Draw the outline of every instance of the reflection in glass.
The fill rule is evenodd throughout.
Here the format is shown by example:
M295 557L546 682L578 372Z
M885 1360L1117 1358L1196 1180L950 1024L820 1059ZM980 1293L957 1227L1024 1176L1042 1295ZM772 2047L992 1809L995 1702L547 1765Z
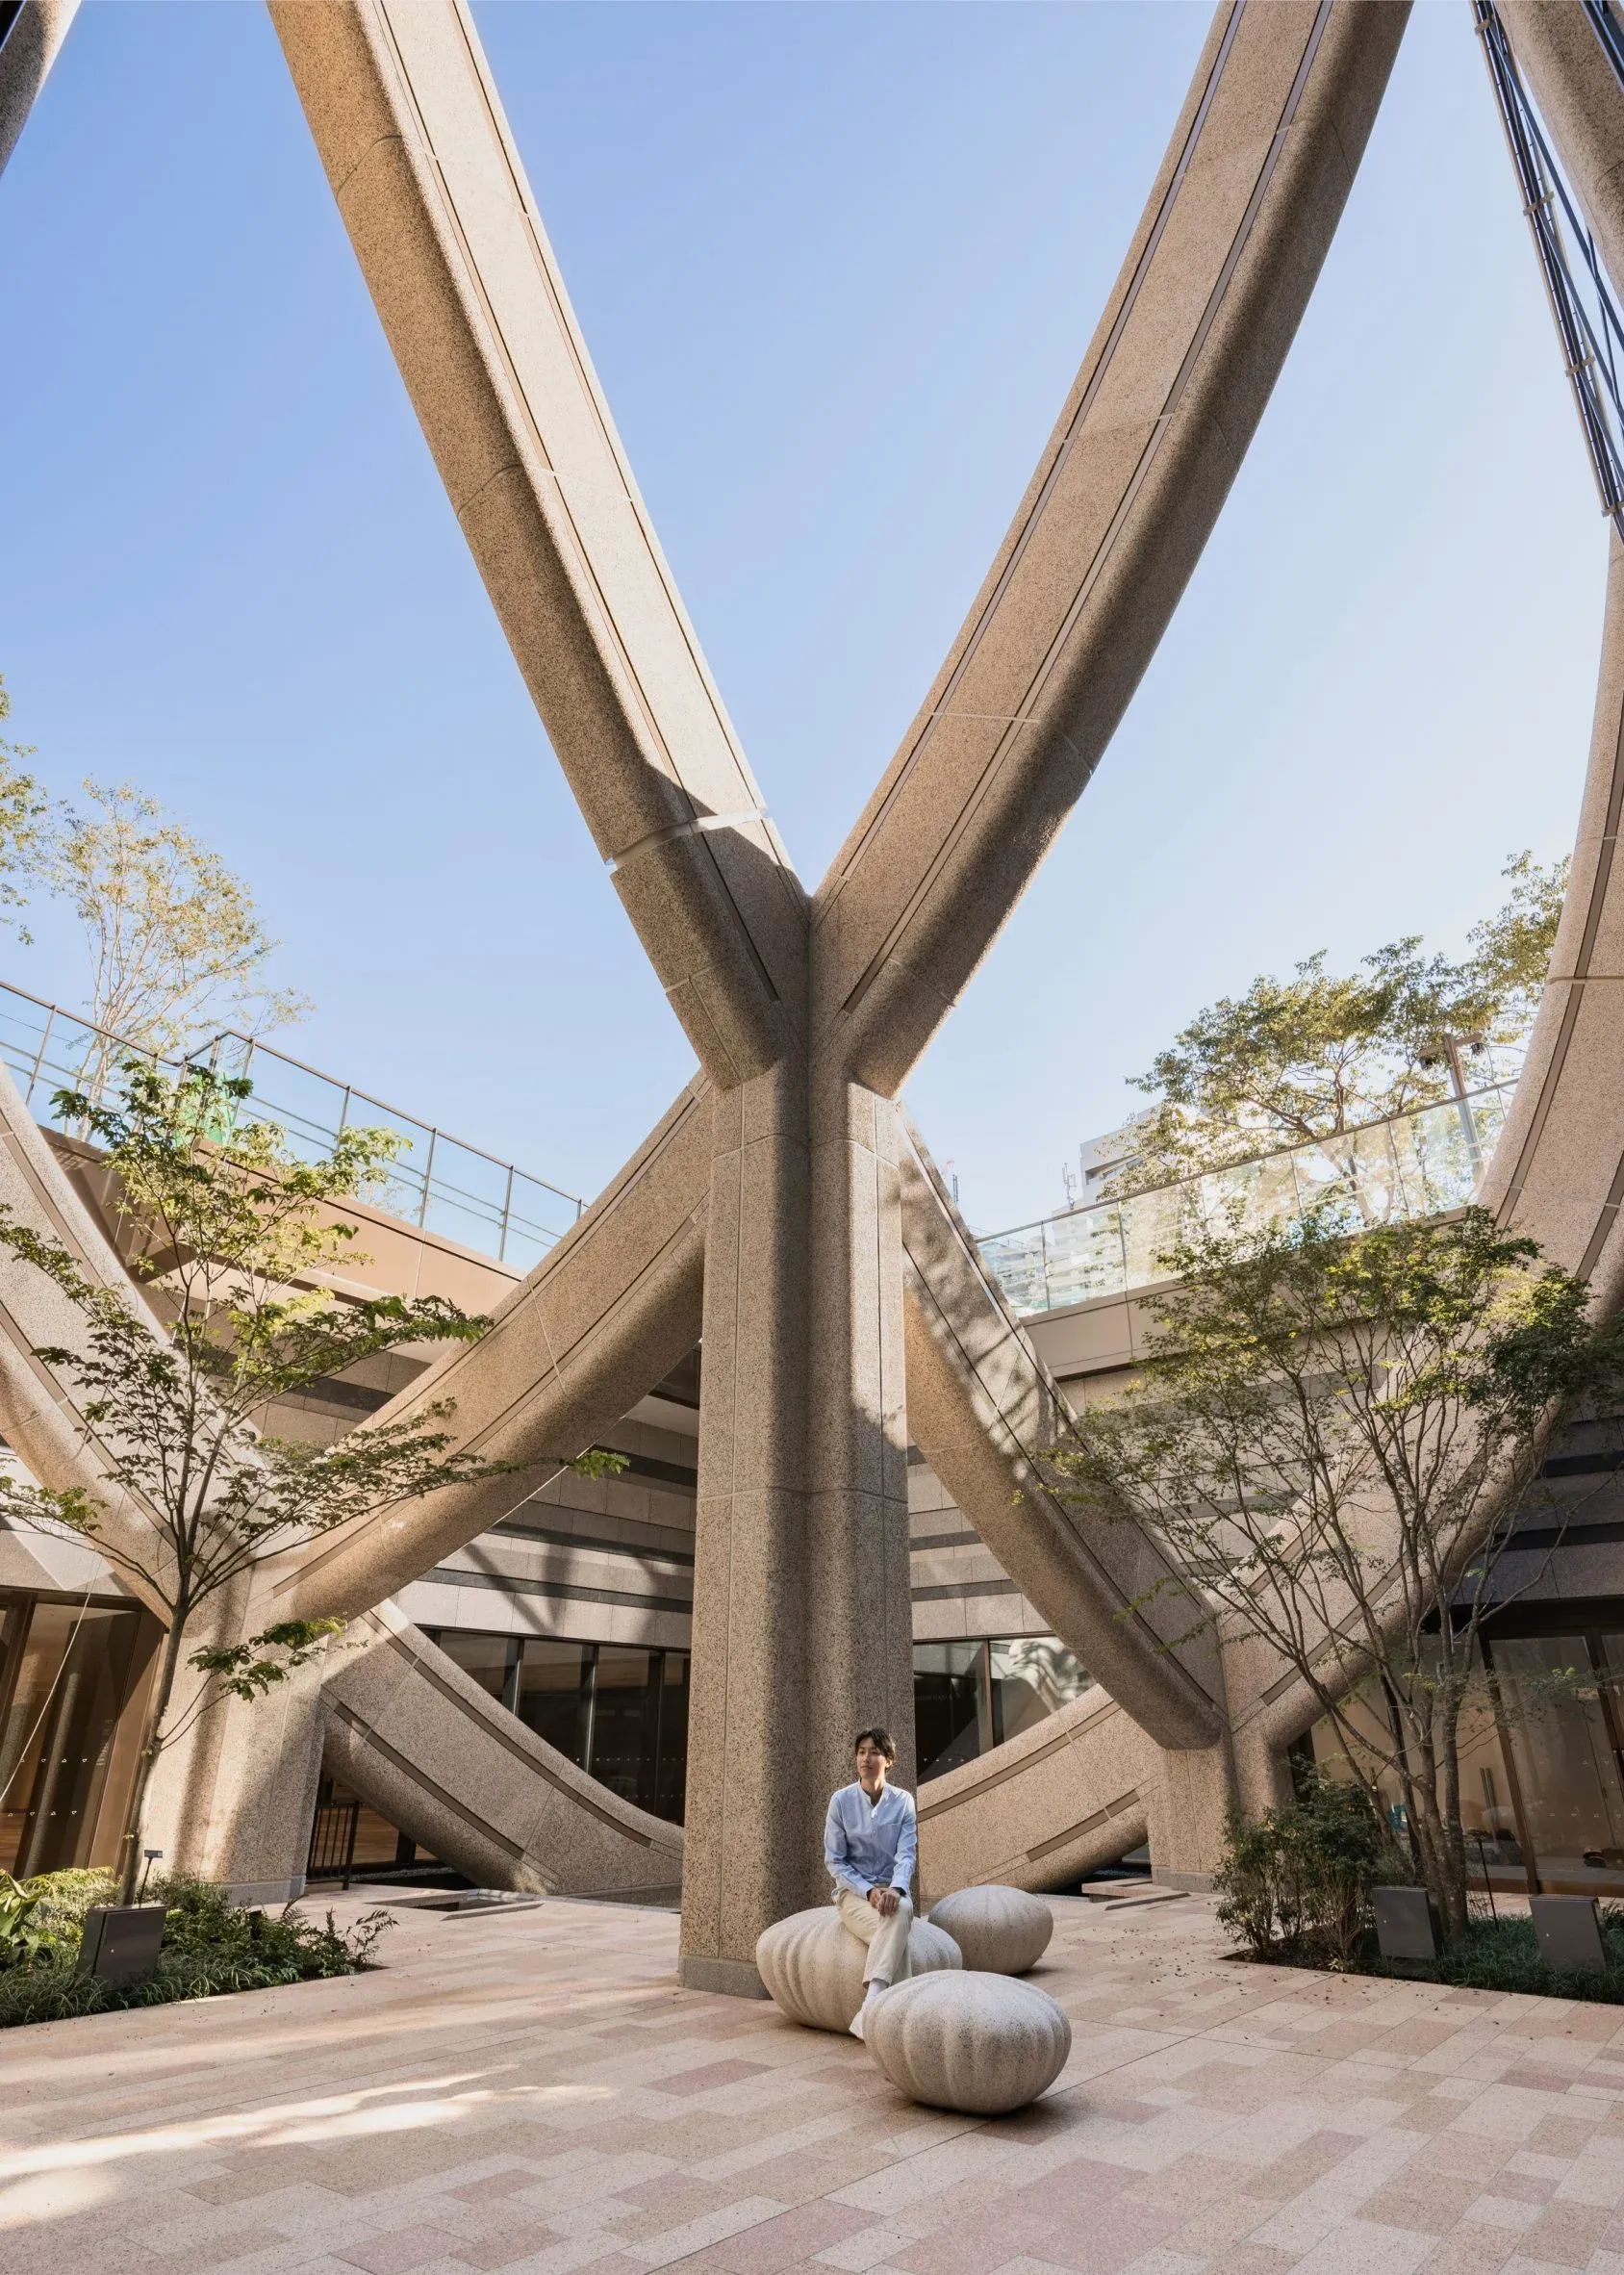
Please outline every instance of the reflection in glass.
M1086 1669L1053 1636L920 1643L914 1646L916 1743L920 1780L943 1775L1042 1722L1092 1686Z
M518 1710L519 1639L510 1636L448 1629L438 1631L439 1648L494 1699L513 1712Z
M1492 1662L1504 1702L1510 1748L1520 1786L1524 1820L1541 1880L1586 1883L1605 1874L1624 1879L1624 1797L1602 1688L1583 1634L1494 1639L1491 1648Z
M138 1610L33 1602L7 1620L8 1657L17 1665L0 1742L0 1867L21 1878L88 1862L121 1710L129 1694L140 1619Z
M1002 1743L1053 1714L1090 1688L1092 1679L1080 1663L1053 1637L996 1640L988 1645L993 1709L994 1743Z
M1459 1207L1467 1201L1503 1124L1512 1086L1496 1062L1490 1087L1382 1123L1117 1200L1097 1201L1029 1225L987 1236L977 1243L982 1257L1016 1314L1044 1313L1167 1278L1165 1257L1180 1240L1202 1232L1256 1229L1317 1205L1345 1208L1350 1222L1375 1223Z
M586 1768L591 1695L592 1644L529 1637L524 1641L520 1665L517 1712L529 1728L578 1767Z

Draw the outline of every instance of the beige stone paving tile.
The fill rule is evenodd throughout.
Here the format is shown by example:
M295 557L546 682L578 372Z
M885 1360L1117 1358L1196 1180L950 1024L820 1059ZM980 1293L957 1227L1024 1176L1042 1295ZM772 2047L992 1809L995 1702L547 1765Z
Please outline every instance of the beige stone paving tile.
M1519 2248L1526 2254L1574 2267L1583 2267L1600 2243L1610 2225L1611 2214L1601 2206L1553 2202L1540 2210L1536 2218L1520 2238Z
M863 2112L846 2104L798 2125L769 2133L711 2157L688 2162L687 2169L703 2178L722 2179L746 2170L757 2173L769 2166L775 2168L801 2153L822 2153L838 2158L842 2152L825 2145L838 2141L864 2124ZM868 2153L866 2143L847 2141L844 2153L852 2156ZM766 2192L777 2192L775 2187L768 2186Z
M646 2267L664 2267L749 2228L777 2217L791 2208L771 2197L749 2196L694 2219L665 2229L661 2234L623 2246L622 2254Z
M1243 2243L1219 2252L1206 2262L1204 2275L1286 2275L1296 2262L1291 2255L1249 2243Z
M1292 2275L1415 2275L1433 2252L1436 2238L1428 2234L1353 2218L1324 2237L1297 2262Z
M1435 2235L1447 2234L1465 2214L1468 2207L1484 2194L1477 2178L1445 2175L1430 2168L1424 2173L1408 2171L1371 2195L1362 2206L1365 2215L1380 2223L1426 2230Z
M1194 2209L1185 2201L1175 2207L1185 2215L1181 2225L1172 2231L1172 2241L1189 2247L1204 2243L1208 2249L1239 2243L1253 2237L1281 2209L1281 2199L1250 2190L1219 2195Z
M843 2275L866 2275L890 2258L891 2254L905 2247L910 2238L900 2230L880 2224L866 2224L841 2240L812 2255L815 2264L841 2270Z
M1560 2201L1614 2208L1624 2199L1624 2145L1615 2139L1599 2140L1593 2137L1582 2146L1566 2172L1558 2183L1554 2194Z
M1358 2221L1355 2217L1373 2195L1391 2181L1423 2144L1422 2136L1396 2131L1371 2135L1323 2176L1294 2197L1257 2230L1253 2239L1274 2247L1307 2253L1318 2247L1328 2236L1345 2227L1378 2224Z

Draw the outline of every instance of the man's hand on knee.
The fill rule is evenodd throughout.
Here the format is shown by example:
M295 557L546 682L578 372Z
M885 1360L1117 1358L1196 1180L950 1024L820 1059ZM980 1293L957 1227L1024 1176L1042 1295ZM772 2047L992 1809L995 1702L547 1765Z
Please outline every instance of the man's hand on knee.
M879 1913L881 1917L888 1918L896 1915L901 1900L899 1891L891 1887L883 1888L876 1887L869 1890L868 1901Z

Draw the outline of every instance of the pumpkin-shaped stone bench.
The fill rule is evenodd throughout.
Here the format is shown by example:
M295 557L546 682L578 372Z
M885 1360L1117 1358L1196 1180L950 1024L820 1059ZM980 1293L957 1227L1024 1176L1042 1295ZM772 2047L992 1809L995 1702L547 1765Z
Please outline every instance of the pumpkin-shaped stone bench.
M1026 1974L1045 1953L1053 1934L1053 1919L1050 1906L1035 1896L1002 1884L984 1884L962 1888L930 1906L929 1924L946 1931L960 1947L965 1970L1017 1976Z
M756 1966L772 2000L788 2018L809 2027L834 2032L847 2031L864 2001L863 1967L866 1948L845 1929L832 1904L793 1914L766 1930L756 1943ZM916 1919L908 1938L909 1966L913 1974L960 1969L963 1963L957 1945L944 1930Z
M1063 2069L1071 2049L1071 2025L1062 2008L1047 1993L1002 1974L966 1971L909 1979L877 1998L867 2016L866 2045L876 2065L893 2084L916 2103L966 2113L994 2116L1022 2109L1041 2095Z

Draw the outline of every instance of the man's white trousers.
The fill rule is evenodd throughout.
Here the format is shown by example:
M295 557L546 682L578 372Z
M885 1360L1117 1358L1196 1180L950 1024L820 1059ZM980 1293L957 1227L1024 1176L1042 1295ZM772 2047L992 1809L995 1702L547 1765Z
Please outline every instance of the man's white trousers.
M848 1930L868 1946L863 1974L865 1983L877 1977L893 1985L908 1977L908 1937L914 1916L912 1904L905 1897L901 1900L896 1912L888 1919L865 1899L847 1887L838 1887L835 1899L839 1916Z

